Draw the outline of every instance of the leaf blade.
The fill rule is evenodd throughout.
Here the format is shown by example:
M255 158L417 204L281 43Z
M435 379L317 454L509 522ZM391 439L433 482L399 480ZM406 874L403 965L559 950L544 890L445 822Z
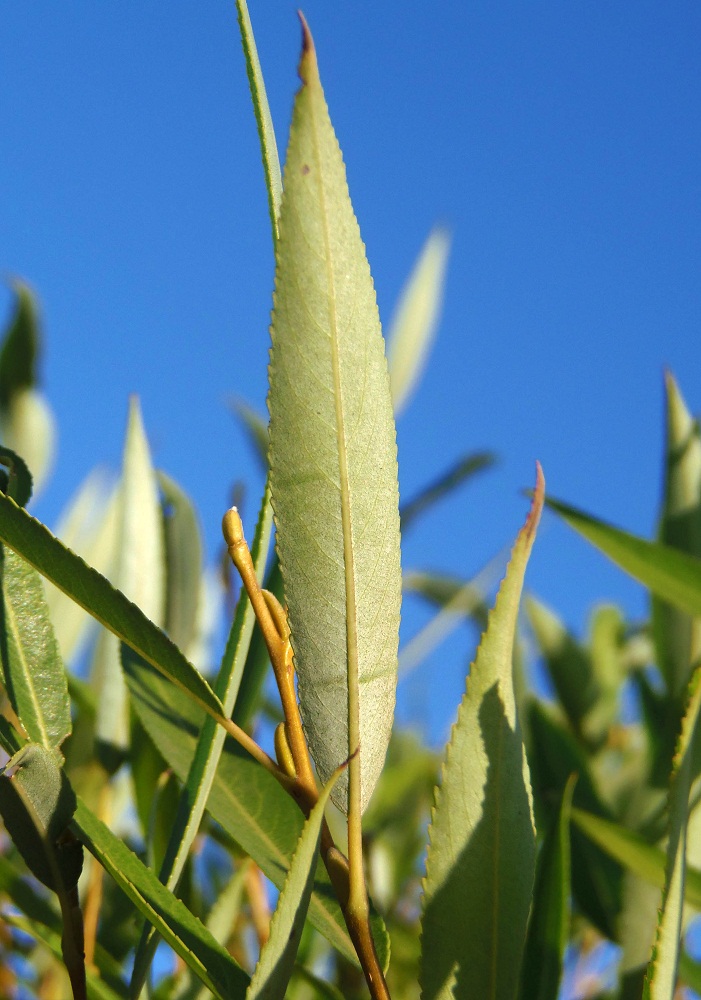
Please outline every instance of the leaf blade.
M422 998L514 998L530 906L535 862L535 833L527 761L517 721L512 672L512 660L519 601L526 567L543 502L544 484L540 469L532 508L515 544L512 557L474 663L447 750L442 783L438 792L431 824L424 890L421 973Z
M42 524L17 505L6 495L0 493L0 540L20 555L52 583L74 600L97 620L200 704L220 715L223 708L207 683L166 635L150 621L142 611L111 585L109 581L66 547Z
M323 782L360 744L361 808L368 802L387 750L395 700L400 592L398 494L395 433L386 364L373 284L349 196L342 158L325 103L311 37L306 33L300 71L303 83L295 101L279 224L269 392L271 483L278 549L288 605L301 711L310 748ZM346 811L348 782L345 774L333 792L333 801ZM350 784L358 765L352 761Z

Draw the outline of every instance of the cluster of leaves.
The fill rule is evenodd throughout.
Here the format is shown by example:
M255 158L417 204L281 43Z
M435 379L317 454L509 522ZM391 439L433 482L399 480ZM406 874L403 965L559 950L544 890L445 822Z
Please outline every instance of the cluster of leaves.
M666 476L658 542L645 542L551 499L550 507L651 591L651 623L631 625L611 606L596 610L586 643L569 634L554 612L530 597L525 608L530 634L553 687L547 698L531 686L517 617L524 576L544 498L542 474L491 613L477 584L414 573L404 583L446 612L469 614L484 631L443 759L406 733L392 732L400 578L393 416L410 394L434 329L447 247L445 234L432 235L409 285L390 343L388 380L372 285L307 30L282 192L277 153L246 4L237 4L262 147L277 263L270 393L270 472L250 553L254 580L241 594L218 669L205 678L211 612L195 510L176 482L153 468L137 402L131 404L121 477L111 489L91 476L55 535L27 513L32 471L41 479L50 455L51 416L37 385L38 331L33 296L18 284L15 313L0 353L1 487L0 742L8 760L0 776L1 993L5 996L202 998L310 997L481 998L556 1000L559 995L671 1000L679 983L699 985L701 970L682 946L683 932L701 902L701 863L696 857L701 579L701 435L669 375ZM255 580L287 603L305 733L323 790L306 787L275 648L286 665L287 631ZM402 526L490 460L479 454L459 464L402 510ZM254 740L266 720L282 718L264 694L272 659L285 715L277 765ZM279 560L267 558L275 508ZM598 959L609 944L618 946L619 964ZM373 903L363 918L364 866Z

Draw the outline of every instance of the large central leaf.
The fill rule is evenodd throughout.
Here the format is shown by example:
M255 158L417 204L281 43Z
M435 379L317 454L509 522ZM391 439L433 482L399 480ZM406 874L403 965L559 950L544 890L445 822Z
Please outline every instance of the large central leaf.
M367 804L384 759L391 728L395 697L400 599L399 532L396 444L386 360L372 279L348 193L344 165L322 92L312 39L306 30L300 72L303 84L296 98L286 163L280 216L270 373L270 451L272 500L278 532L278 549L288 605L302 715L310 748L323 782L360 745L362 808ZM347 810L347 780L345 774L334 791L334 801Z

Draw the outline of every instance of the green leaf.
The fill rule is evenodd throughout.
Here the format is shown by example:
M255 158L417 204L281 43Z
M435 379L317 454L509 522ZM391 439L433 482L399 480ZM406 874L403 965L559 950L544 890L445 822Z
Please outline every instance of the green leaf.
M144 916L156 926L166 941L210 990L222 1000L243 1000L249 979L247 975L182 902L160 883L156 877L79 799L73 826L80 839Z
M662 849L648 843L640 835L613 822L574 807L572 811L572 820L589 838L623 866L658 888L663 888L665 881L666 854ZM685 900L697 909L701 909L701 871L689 868L686 873L685 892Z
M270 925L270 935L262 950L245 1000L275 1000L284 996L292 973L313 887L319 852L319 847L324 811L333 787L341 772L339 768L324 788L308 819L305 823Z
M546 499L546 505L562 516L566 523L589 541L622 569L657 595L677 607L694 615L701 616L701 559L695 558L664 545L647 541L592 517L580 510L562 502L552 499Z
M277 222L282 194L282 183L279 159L272 118L268 104L264 82L246 0L236 0L236 4L239 27L246 63L247 72L260 143L264 169L270 216L274 237L277 238Z
M231 740L227 738L206 805L209 813L255 862L276 887L282 888L304 821L303 814L274 778ZM129 658L125 663L132 702L141 722L178 778L183 782L187 779L203 719L194 705L156 673L133 658ZM315 886L309 910L309 919L340 953L356 965L358 960L324 866L320 864L317 869ZM373 922L373 933L381 963L384 967L388 952L388 939L381 920L375 915Z
M574 731L580 733L586 715L595 702L596 692L591 662L587 653L568 632L564 625L551 609L534 598L529 596L524 603L530 625L561 704Z
M180 649L187 651L195 638L200 600L203 557L200 529L197 515L191 500L175 481L162 472L158 472L158 479L163 501L166 574L166 603L164 620L166 632Z
M54 752L38 743L29 743L13 756L0 773L0 811L7 831L31 872L45 885L60 894L76 887L82 867L82 850L75 842L63 843L62 837L73 816L76 802L75 795Z
M277 544L287 601L301 710L309 745L322 781L360 746L359 809L366 807L384 761L394 711L401 588L396 443L388 376L373 283L349 197L343 162L324 99L311 36L305 31L300 73L303 84L295 100L279 222L269 391L271 487L277 529ZM355 789L356 760L332 793L334 802L347 812L349 783Z
M161 628L165 622L165 567L163 525L157 481L152 465L137 398L133 397L130 404L120 486L117 537L117 558L112 579L116 587L140 608L150 620ZM128 745L128 709L127 694L121 668L119 640L114 635L102 633L92 666L92 680L98 696L96 724L96 737L101 743L122 750Z
M177 886L200 823L219 762L224 742L224 731L209 718L200 723L200 731L195 756L191 758L173 827L159 876L162 882L172 889ZM229 718L235 704L251 640L255 617L247 595L242 592L229 636L216 683L216 694L222 701L224 714ZM272 513L270 505L269 488L266 483L251 553L257 576L262 576L268 553L272 528ZM145 926L135 957L132 979L132 990L137 994L143 985L157 940ZM133 656L123 649L123 663L128 674ZM153 740L160 749L158 737Z
M38 492L47 475L53 459L56 432L53 414L44 397L37 389L37 370L41 347L38 312L34 297L28 286L16 280L12 285L16 296L16 308L0 350L0 435L4 444L23 457L33 474Z
M581 745L557 717L552 706L531 698L528 708L529 760L538 826L551 822L552 811L548 806L560 800L571 774L577 773L578 780L574 793L574 800L578 807L610 818L610 812L600 796L589 766L589 759ZM579 908L603 935L615 940L616 930L616 918L620 908L621 874L617 865L578 831L574 831L571 840L573 893Z
M12 705L30 740L52 750L57 749L71 731L70 704L65 671L48 613L41 581L38 573L13 551L4 549L0 553L0 570L2 585L2 600L0 604L0 657L5 686Z
M667 418L664 494L658 536L659 542L695 557L701 557L701 434L698 423L694 421L671 374L666 372ZM669 692L676 699L681 699L687 686L692 668L701 659L701 619L695 619L658 599L653 599L653 633L657 650L659 667Z
M20 391L34 386L37 380L36 367L41 345L37 306L29 286L20 281L13 281L12 286L16 299L15 311L5 335L0 352L0 410L7 410L14 396Z
M0 464L3 468L0 472L0 489L15 500L20 506L26 506L31 497L33 484L31 474L24 460L11 449L0 446Z
M104 576L109 577L113 570L117 543L118 498L116 487L102 470L96 468L87 476L62 513L55 529L56 536L68 547ZM97 625L87 612L65 593L45 581L46 600L64 662L69 663L77 656L91 629L96 630Z
M414 497L408 502L402 505L400 509L401 528L403 532L420 516L470 478L494 464L495 456L488 452L479 452L465 456L452 465L447 471L425 487Z
M570 916L570 816L576 776L572 776L565 787L560 808L545 836L539 855L535 882L533 906L529 923L521 980L521 1000L557 1000L563 968L564 956L568 941Z
M423 1000L439 998L494 1000L512 1000L516 992L532 892L535 863L535 834L528 767L516 713L512 673L512 660L520 595L542 505L544 484L540 467L532 509L516 541L509 566L470 673L448 748L430 828L423 903L421 977Z
M205 680L167 636L146 617L143 612L103 577L67 548L42 524L29 515L9 498L0 493L0 540L19 554L52 583L67 594L104 626L199 703L214 713L222 714L222 706Z
M400 295L390 329L387 352L394 412L397 416L405 407L421 376L438 327L444 291L445 277L450 247L450 235L444 227L437 226L431 232Z
M701 667L696 670L690 686L689 703L684 719L672 769L669 798L669 832L665 884L656 941L645 981L644 1000L672 1000L676 987L678 962L681 944L682 921L685 892L687 837L690 792L693 778L693 745L698 739L698 728L701 715Z

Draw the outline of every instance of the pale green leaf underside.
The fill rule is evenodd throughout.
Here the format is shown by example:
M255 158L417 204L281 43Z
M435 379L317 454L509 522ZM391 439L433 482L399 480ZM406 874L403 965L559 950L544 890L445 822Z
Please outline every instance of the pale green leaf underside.
M341 772L336 772L325 787L304 826L287 877L271 922L269 939L262 948L259 960L246 996L246 1000L273 1000L284 995L292 973L313 888L324 811L333 787Z
M437 328L442 302L446 270L450 246L450 236L445 228L438 226L431 231L425 243L399 299L388 338L388 358L392 397L396 416L403 410L422 374Z
M516 714L512 672L512 660L519 602L526 567L542 505L543 483L540 471L532 510L517 539L508 568L470 674L448 748L430 830L422 925L421 983L423 1000L453 997L457 1000L513 1000L516 991L534 878L535 834L528 767Z
M355 749L354 734L359 720L362 807L366 806L383 763L392 723L395 697L400 596L398 491L395 435L388 376L373 284L349 196L341 154L329 118L309 38L299 70L304 83L296 98L286 165L278 244L269 392L271 485L280 560L287 599L302 715L310 748L323 782ZM332 795L335 802L346 809L348 780L344 774Z

